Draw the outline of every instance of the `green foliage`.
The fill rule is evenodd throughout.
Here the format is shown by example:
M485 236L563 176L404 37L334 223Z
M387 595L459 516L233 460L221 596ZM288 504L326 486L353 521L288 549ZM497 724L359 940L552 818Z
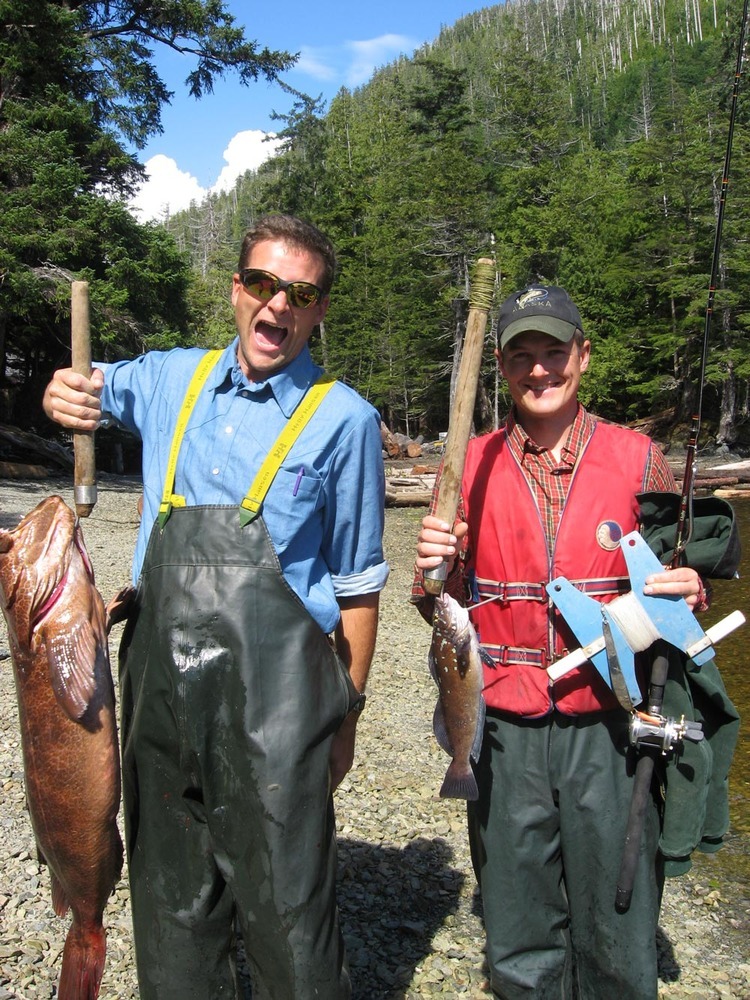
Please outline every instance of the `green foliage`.
M269 81L275 80L280 72L292 66L296 58L284 52L258 48L257 44L246 39L222 0L161 0L157 3L140 0L121 0L116 4L80 0L72 5L77 12L77 30L86 41L91 66L97 66L96 81L90 87L100 121L140 146L155 132L161 131L160 109L171 97L154 65L154 46L164 46L191 59L193 65L184 82L189 92L196 99L212 91L215 79L234 71L242 84L252 83L261 75Z
M245 39L220 0L191 0L96 2L89 0L0 0L0 216L4 222L0 253L0 388L7 379L16 385L15 393L0 394L0 399L36 397L55 366L69 363L70 280L78 278L90 281L93 357L106 360L153 348L218 339L217 321L220 314L225 342L231 312L208 308L186 253L164 228L139 224L123 204L143 175L141 164L123 148L123 139L141 147L149 136L160 130L160 109L171 96L155 69L154 52L161 45L187 56L192 66L185 84L196 99L212 88L214 79L234 71L245 84L263 76L270 81L295 61L288 53L271 51ZM29 405L22 414L7 407L0 420L28 422Z
M588 0L518 0L465 17L411 59L401 58L354 93L343 88L326 109L320 99L281 85L293 99L291 112L276 115L283 149L255 172L248 172L229 195L215 195L166 221L163 228L129 226L119 203L139 176L139 165L122 151L118 136L137 143L159 127L159 111L167 95L154 67L152 46L163 43L194 56L187 87L198 96L226 69L275 80L291 58L244 43L219 0L64 4L0 0L11 43L0 41L0 78L9 95L0 106L0 208L10 224L0 259L17 355L29 369L42 330L52 332L45 343L62 344L67 305L52 277L52 264L93 279L101 349L111 354L188 341L218 347L232 331L229 283L244 229L263 212L288 211L314 221L330 234L339 250L340 271L316 356L378 406L390 427L413 434L445 429L468 310L468 275L477 257L495 255L502 297L534 279L565 285L579 305L594 354L581 391L585 402L608 419L629 420L664 410L686 420L695 404L741 4L730 0L718 23L709 0L595 4ZM741 99L706 373L705 416L724 443L736 441L748 409L750 370L744 290L750 282L750 251L747 244L750 173L747 102ZM485 413L506 408L502 386L496 387L490 333L481 390Z

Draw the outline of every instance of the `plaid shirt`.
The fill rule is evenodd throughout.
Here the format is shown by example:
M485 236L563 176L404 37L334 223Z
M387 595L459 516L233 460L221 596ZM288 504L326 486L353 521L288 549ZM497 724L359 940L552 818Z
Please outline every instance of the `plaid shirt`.
M537 445L528 435L517 421L512 410L506 422L507 441L512 453L517 460L536 501L544 525L548 548L552 551L554 540L568 493L576 463L594 431L597 420L580 405L561 452L561 461L557 462L551 450ZM652 441L644 471L642 491L678 492L675 479L661 450ZM463 603L468 603L461 565L467 555L465 551L457 561L444 589ZM421 574L417 570L412 587L412 601L417 604L424 596ZM435 512L439 491L439 474L430 504L430 514ZM464 519L463 504L460 499L457 515L458 522Z
M557 462L551 450L537 445L527 434L511 413L506 423L507 439L510 450L519 463L525 478L533 493L544 524L548 547L552 551L557 530L570 487L575 466L596 425L596 419L579 405L578 412L561 451L561 461ZM658 491L667 492L677 492L677 487L673 474L661 450L652 441L644 471L642 492Z

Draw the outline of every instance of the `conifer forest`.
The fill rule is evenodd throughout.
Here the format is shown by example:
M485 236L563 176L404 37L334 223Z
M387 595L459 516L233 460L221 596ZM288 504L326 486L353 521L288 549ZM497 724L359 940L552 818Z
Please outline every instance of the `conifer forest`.
M224 346L234 334L229 292L242 234L255 217L273 210L298 214L325 229L338 248L340 271L314 356L376 405L390 429L415 437L445 430L465 326L472 265L481 256L495 259L498 285L495 302L535 279L563 285L580 307L593 361L583 383L583 399L598 415L623 422L658 418L662 440L684 433L698 396L701 354L733 92L736 115L703 396L704 436L713 443L742 451L750 447L750 93L750 81L736 74L743 0L511 0L464 17L409 57L383 67L357 91L342 89L330 103L291 89L283 78L294 57L245 38L219 1L175 0L166 6L134 0L114 4L79 0L0 0L0 422L39 430L45 423L38 400L53 368L68 363L71 278L90 282L94 358L109 360L179 345ZM276 82L285 112L276 115L282 151L238 181L233 191L145 225L135 220L126 202L144 172L135 150L160 129L160 110L168 96L155 66L154 47L191 38L197 61L186 85L198 100L219 74L239 73L249 102L258 79ZM487 430L505 415L508 402L493 359L495 314L490 312L475 426Z

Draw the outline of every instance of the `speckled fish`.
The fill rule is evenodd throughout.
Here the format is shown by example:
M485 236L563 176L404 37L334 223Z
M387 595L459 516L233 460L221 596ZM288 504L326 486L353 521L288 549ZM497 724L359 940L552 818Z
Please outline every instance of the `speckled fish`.
M17 690L28 808L41 859L50 867L53 909L61 917L70 909L72 918L63 953L58 1000L96 1000L105 962L106 942L102 920L104 908L122 869L122 846L116 823L120 793L120 776L113 687L108 654L105 611L75 516L58 496L45 499L11 531L0 530L0 602L7 622Z
M433 727L438 743L452 758L440 790L441 797L461 798L475 801L478 796L478 788L470 761L478 759L482 740L485 715L485 704L482 696L483 682L483 663L494 668L494 662L481 647L467 610L448 595L435 598L432 641L429 657L430 670L438 685L439 697L433 720Z

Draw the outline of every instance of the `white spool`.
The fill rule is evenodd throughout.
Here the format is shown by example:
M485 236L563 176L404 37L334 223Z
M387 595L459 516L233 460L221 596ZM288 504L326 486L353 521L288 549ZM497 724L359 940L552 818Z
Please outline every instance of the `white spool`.
M662 637L635 594L631 591L614 599L605 605L607 612L618 627L622 633L632 651L636 652L646 650L657 640Z

